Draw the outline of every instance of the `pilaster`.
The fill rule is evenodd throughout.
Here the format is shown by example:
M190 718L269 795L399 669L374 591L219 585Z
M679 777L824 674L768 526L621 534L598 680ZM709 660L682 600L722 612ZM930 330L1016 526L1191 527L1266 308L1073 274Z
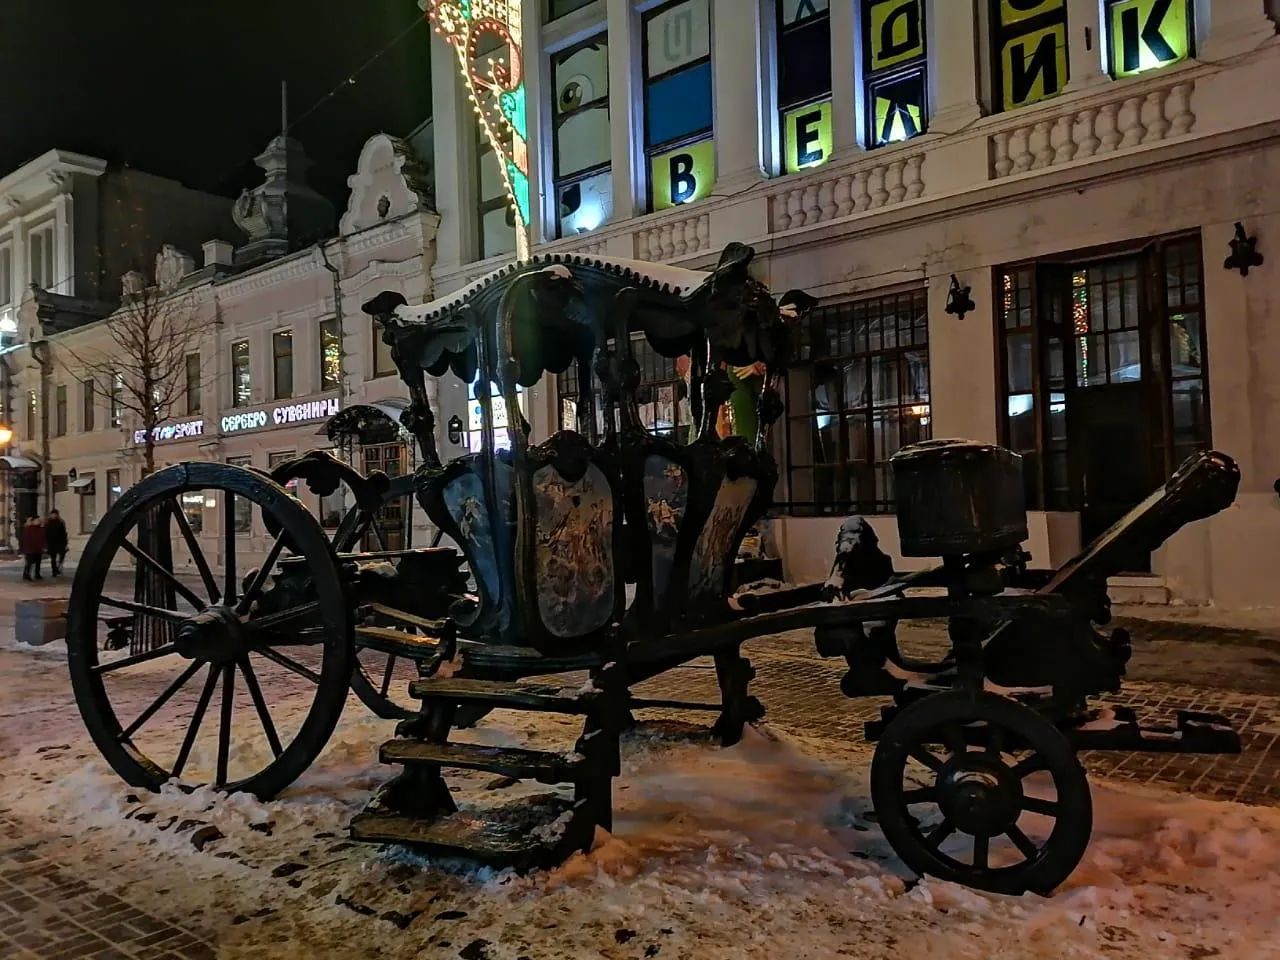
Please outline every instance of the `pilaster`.
M739 0L712 0L712 31L713 93L715 108L716 176L718 193L758 181L764 176L761 141L761 26L756 5Z
M857 0L833 0L829 8L829 16L831 39L832 89L832 122L833 152L838 157L858 149L859 111L857 91L857 80L859 69L855 44L857 29Z
M441 217L441 228L438 235L438 262L442 268L456 267L473 259L478 233L478 207L476 178L475 121L456 53L447 41L433 32L431 40L431 60L435 166L435 190L437 210Z
M1199 60L1216 61L1245 54L1267 42L1275 42L1277 28L1267 11L1267 0L1214 0L1204 12L1200 8L1205 4L1197 4L1197 18L1200 22L1199 34L1202 39L1198 52Z
M630 0L607 0L608 53L613 219L625 219L636 215L643 188L639 175L644 166L640 159L643 138L640 134L639 86L638 66L640 54L638 22Z
M1101 20L1098 0L1066 0L1067 11L1068 81L1064 88L1065 93L1088 89L1110 80L1104 69L1106 38Z
M928 56L933 71L929 84L932 104L929 127L930 131L944 133L958 131L981 117L983 113L980 100L978 51L981 40L975 0L934 0L926 5L927 31L929 45Z

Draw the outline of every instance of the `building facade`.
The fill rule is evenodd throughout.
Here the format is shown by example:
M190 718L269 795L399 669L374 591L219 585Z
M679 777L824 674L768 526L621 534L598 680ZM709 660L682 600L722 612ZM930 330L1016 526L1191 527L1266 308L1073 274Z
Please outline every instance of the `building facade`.
M1280 229L1273 185L1280 165L1280 44L1272 0L524 0L522 19L535 251L589 254L707 268L731 240L755 246L761 277L774 289L803 288L822 299L787 378L787 414L777 441L782 474L774 534L791 580L825 577L835 528L849 512L867 513L901 569L923 562L897 555L889 456L917 438L959 436L1003 443L1024 455L1034 563L1059 564L1161 482L1186 454L1209 445L1235 456L1243 472L1240 495L1231 510L1181 532L1151 557L1132 557L1126 596L1246 607L1275 604L1270 573L1280 562L1280 431L1280 377L1264 362L1280 338L1280 272L1270 248ZM446 295L508 259L515 245L493 156L479 142L456 55L439 39L433 57L436 192L441 222L433 287ZM541 383L525 397L536 434L553 432L574 384ZM656 359L647 375L658 407L678 408L675 365ZM1248 272L1224 268L1238 224L1268 259ZM513 53L495 43L480 58L509 61ZM677 429L678 411L654 419Z
M275 141L259 159L267 180L233 205L239 243L216 237L201 243L201 262L173 244L163 244L149 271L124 276L124 296L105 318L64 329L37 323L4 352L12 408L10 460L35 467L41 478L33 506L41 512L56 506L67 521L74 556L114 501L145 474L145 435L130 388L103 374L104 364L123 349L111 327L131 323L130 289L185 337L166 418L153 429L154 468L192 460L214 460L269 470L307 450L333 448L324 428L341 410L363 402L382 406L396 416L405 396L386 347L360 305L386 289L399 290L411 303L429 299L437 217L431 209L430 190L408 143L382 134L367 142L352 177L349 204L325 239L307 245L290 241L290 227L272 198L291 193L288 217L298 216L299 184L281 184L285 164L276 162L297 145ZM336 452L362 468L398 473L413 469L415 452L405 438L397 435L366 446L354 438ZM180 505L210 562L218 563L224 518L219 497L191 493ZM267 553L272 543L258 516L242 500L234 520L241 562L253 562ZM381 532L389 546L422 542L431 535L424 518L397 504L385 512ZM303 486L292 492L332 530L351 501L340 493L322 502ZM315 196L306 217L321 218L323 201Z

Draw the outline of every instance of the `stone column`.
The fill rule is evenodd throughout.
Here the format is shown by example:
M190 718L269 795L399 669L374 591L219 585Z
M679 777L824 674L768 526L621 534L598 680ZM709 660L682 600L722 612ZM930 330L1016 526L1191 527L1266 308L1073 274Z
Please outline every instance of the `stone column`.
M54 292L70 296L76 296L78 286L75 275L74 242L74 234L72 214L72 197L65 193L55 197L54 281Z
M640 125L641 107L640 57L631 55L640 49L639 25L630 0L606 0L609 53L609 95L613 205L613 220L628 219L636 214L642 185L640 175L643 170L643 137Z
M1196 12L1199 23L1199 36L1198 53L1200 60L1215 61L1243 54L1276 37L1276 24L1267 14L1267 0L1213 0L1212 4L1196 3Z
M712 0L712 50L717 179L717 192L725 192L720 188L746 185L762 178L764 174L761 156L761 102L759 94L761 67L761 29L756 6L743 0Z
M857 92L860 46L855 48L854 38L857 34L858 0L835 0L829 6L829 16L831 39L833 153L838 157L860 148L858 135L861 113L861 100Z
M14 216L13 221L11 254L12 262L11 282L12 286L12 305L16 316L22 304L29 296L29 268L27 246L27 231L26 224L20 216Z
M1106 36L1100 16L1100 9L1097 0L1067 0L1067 31L1069 80L1064 90L1068 92L1087 89L1109 80L1104 68Z
M982 41L974 0L935 0L926 4L926 16L931 19L927 28L929 62L932 69L930 88L932 106L929 124L930 131L942 133L955 132L981 117L983 113L980 101L978 47Z
M431 54L436 204L441 217L441 227L438 237L438 263L445 269L474 260L478 235L478 208L476 177L475 120L456 52L442 37L433 33Z

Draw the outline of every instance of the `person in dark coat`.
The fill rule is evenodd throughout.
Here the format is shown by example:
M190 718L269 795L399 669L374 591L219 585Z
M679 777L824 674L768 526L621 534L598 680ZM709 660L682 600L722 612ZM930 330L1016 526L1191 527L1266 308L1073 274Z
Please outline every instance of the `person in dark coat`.
M42 580L41 570L42 558L46 548L45 530L41 518L33 515L27 520L22 530L21 544L25 559L23 580Z
M66 526L57 509L52 509L45 522L45 528L46 549L50 559L51 569L51 574L54 578L60 575L66 556L68 545L68 534Z

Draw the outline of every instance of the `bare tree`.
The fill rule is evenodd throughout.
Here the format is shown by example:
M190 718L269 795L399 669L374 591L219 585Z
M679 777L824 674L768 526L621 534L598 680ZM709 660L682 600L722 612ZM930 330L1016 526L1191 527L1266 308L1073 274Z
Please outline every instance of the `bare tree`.
M125 277L123 298L119 309L104 321L110 344L92 352L82 352L63 343L62 348L71 360L62 364L82 380L91 380L96 394L107 397L112 427L131 414L143 436L143 477L153 473L156 429L170 418L187 391L186 370L187 356L197 349L202 329L191 295L177 292L168 284L148 285L140 274L133 271Z

